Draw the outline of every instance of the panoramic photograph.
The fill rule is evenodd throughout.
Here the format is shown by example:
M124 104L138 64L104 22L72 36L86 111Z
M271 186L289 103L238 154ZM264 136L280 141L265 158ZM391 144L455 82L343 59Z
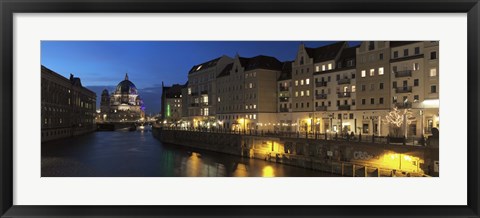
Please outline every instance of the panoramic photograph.
M41 41L41 177L439 177L439 72L439 41Z

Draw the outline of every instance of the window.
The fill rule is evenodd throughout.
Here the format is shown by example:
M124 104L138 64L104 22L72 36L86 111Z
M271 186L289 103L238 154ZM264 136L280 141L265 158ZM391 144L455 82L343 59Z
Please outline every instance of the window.
M414 95L414 101L419 101L419 95Z
M304 103L302 101L301 106L302 109L304 107Z
M380 91L381 90L384 89L384 83L380 83L379 86Z
M256 104L255 105L254 103L253 108L256 109Z
M337 104L335 105L340 106L340 102L341 101L337 100ZM339 113L339 115L340 115L340 114Z
M419 86L419 79L414 79L414 86Z
M328 101L328 106L331 106L331 101Z
M357 86L353 85L351 87L351 92L354 93L356 91L356 87Z
M361 77L366 77L366 72L367 71L363 70L361 72Z
M430 77L434 77L437 76L436 68L432 68L431 70L430 68Z
M354 106L356 102L355 103L355 99L352 99L352 105Z
M363 124L362 132L365 134L368 134L369 132L369 124Z
M365 91L366 89L366 85L362 85L361 88L362 91Z
M392 72L395 73L397 72L397 66L393 66L392 68Z
M298 80L295 81L295 86L298 86Z
M379 98L379 104L384 104L384 98Z
M304 91L301 91L301 96L304 96Z
M336 78L337 81L340 80L340 75L338 74L337 73Z
M393 99L393 103L397 103L397 96L394 96Z
M366 104L366 100L364 99L362 99L362 105L365 105Z
M325 65L322 65L322 71L325 71L326 67L325 69Z
M375 69L370 69L370 76L374 76Z
M191 95L191 88L188 88L188 94Z
M374 50L374 42L373 41L369 41L369 48L368 46L369 50L369 51Z
M395 80L392 84L393 89L394 88L397 88L397 82Z
M413 66L413 70L419 70L419 63L414 63Z
M306 90L306 96L310 96L310 94L309 90ZM307 107L308 107L308 106L307 105Z
M309 108L309 102L306 103L307 108Z
M437 55L436 51L434 51L430 53L430 59L435 60L433 59L437 59Z
M384 73L384 68L382 67L381 66L378 70L378 75L383 75Z
M380 53L379 56L379 60L383 60L384 56L383 53Z
M415 47L414 51L415 55L421 54L420 53L420 48L419 47Z
M204 108L204 116L208 116L209 114L209 108Z
M410 55L409 54L409 50L408 49L404 49L403 55L406 56Z
M431 93L436 93L437 91L436 85L432 85L431 88Z
M351 78L354 79L355 79L355 75L356 77L355 73L352 73Z
M373 105L375 101L374 98L371 98L371 101L370 101L372 105Z
M319 66L315 66L315 71L318 72L319 72L320 68L319 70Z
M331 70L332 68L332 64L330 62L328 65L328 70Z
M295 97L298 97L298 91L295 92Z
M218 102L221 102L221 98L219 96L218 98Z
M300 82L300 85L304 85L304 81L303 78Z
M249 88L253 88L253 83L249 83Z
M398 51L394 51L393 56L393 58L398 58Z
M328 80L326 81L330 82L331 81L331 77L329 76L328 75Z
M310 83L310 79L306 79L305 82L306 80L306 85L309 85Z

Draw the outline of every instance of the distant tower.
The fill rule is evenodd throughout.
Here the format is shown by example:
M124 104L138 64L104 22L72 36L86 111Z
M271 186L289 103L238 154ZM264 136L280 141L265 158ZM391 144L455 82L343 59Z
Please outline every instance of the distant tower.
M109 111L110 100L110 96L107 89L105 89L102 91L100 107L101 111L101 113L108 113Z

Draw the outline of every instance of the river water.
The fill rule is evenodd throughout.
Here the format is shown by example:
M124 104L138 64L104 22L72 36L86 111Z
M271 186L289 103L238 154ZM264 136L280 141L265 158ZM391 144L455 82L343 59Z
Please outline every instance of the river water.
M86 135L44 143L42 143L42 150L41 169L42 177L175 177L194 176L205 177L209 176L218 177L241 177L245 176L254 177L316 177L335 176L330 174L291 166L267 162L262 160L252 159L214 152L194 149L176 145L163 144L153 137L152 132L148 130L130 131L95 132Z

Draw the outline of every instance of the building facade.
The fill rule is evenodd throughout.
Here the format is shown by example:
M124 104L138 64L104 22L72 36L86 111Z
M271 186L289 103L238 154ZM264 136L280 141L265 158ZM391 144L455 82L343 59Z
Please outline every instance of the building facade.
M161 113L161 119L163 123L169 126L181 126L182 116L183 101L182 100L182 91L186 86L178 84L175 84L171 86L164 86L162 81L162 89L161 106L162 104Z
M333 133L363 135L392 136L392 121L388 117L394 113L400 113L403 121L401 131L403 136L418 137L431 134L432 128L439 128L439 43L435 41L363 41L358 46L350 47L347 42L336 42L322 47L310 48L301 43L293 61L280 62L273 57L259 55L251 58L237 56L232 59L225 56L194 66L189 73L188 85L183 91L188 95L183 98L184 112L183 117L188 117L189 125L209 128L216 127L233 130L246 130L255 129L318 134Z
M96 94L92 91L83 87L80 78L75 77L71 74L69 80L44 66L41 66L41 142L84 134L96 130L95 121L96 99Z

